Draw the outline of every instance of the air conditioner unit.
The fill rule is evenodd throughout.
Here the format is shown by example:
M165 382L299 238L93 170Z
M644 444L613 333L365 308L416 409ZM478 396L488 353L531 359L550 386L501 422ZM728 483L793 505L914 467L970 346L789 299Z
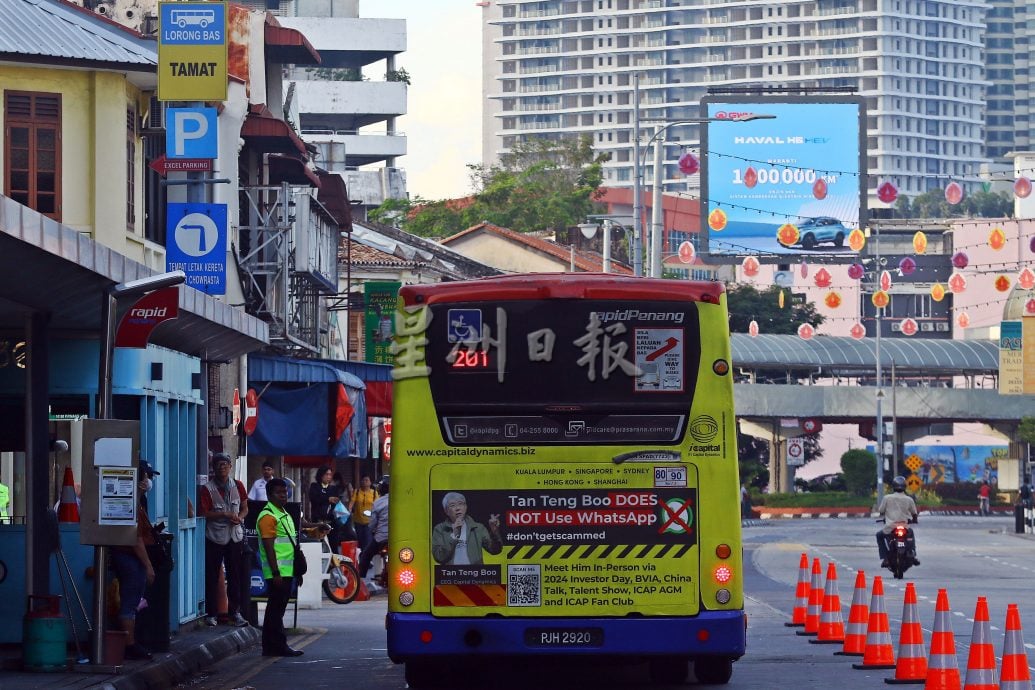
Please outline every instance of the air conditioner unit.
M940 332L946 332L950 331L948 322L937 322L933 325L935 326L935 331Z
M920 330L923 331L929 332L934 330L934 324L930 322L920 322Z
M891 323L891 330L894 332L901 332L902 328L901 323L900 321L896 321Z

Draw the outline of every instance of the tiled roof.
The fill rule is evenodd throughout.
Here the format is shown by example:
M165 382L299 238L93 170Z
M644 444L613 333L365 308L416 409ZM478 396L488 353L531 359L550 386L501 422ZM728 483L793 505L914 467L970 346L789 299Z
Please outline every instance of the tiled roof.
M514 243L519 244L538 252L547 254L568 264L571 259L571 252L569 247L560 245L554 242L527 234L500 227L486 222L472 227L446 238L441 241L443 245L447 246L462 238L481 232L490 233ZM601 272L603 268L603 259L598 253L581 250L575 250L575 266L577 270L588 272ZM632 275L632 269L622 263L612 260L611 273Z
M402 266L411 265L418 262L408 261L375 248L367 246L355 241L350 241L351 247L351 262L354 264L363 264L389 266ZM343 249L341 259L345 261L346 257Z
M0 55L19 55L100 63L132 64L147 68L155 68L157 64L157 50L156 43L125 27L63 0L1 0L0 5Z

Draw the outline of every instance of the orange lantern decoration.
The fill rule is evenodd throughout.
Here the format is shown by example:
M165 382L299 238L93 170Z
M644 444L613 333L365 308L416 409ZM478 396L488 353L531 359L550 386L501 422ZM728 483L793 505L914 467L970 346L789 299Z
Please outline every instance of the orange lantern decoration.
M917 231L913 237L912 243L915 253L920 254L925 254L928 245L928 241L925 233L921 231Z
M741 267L745 276L750 277L754 277L759 273L760 267L759 261L754 256L747 256L742 262Z
M777 238L780 243L785 246L791 246L797 243L799 239L800 233L798 229L794 224L786 223L779 227L777 234Z
M996 278L994 285L997 291L1002 292L1007 292L1011 287L1011 282L1009 278L1005 275L1001 275Z
M934 301L939 302L943 300L945 296L946 292L945 287L940 283L936 283L932 285L930 291L930 295Z
M800 325L797 332L800 338L804 340L809 340L815 335L815 331L814 327L807 323Z
M873 293L871 300L874 306L881 309L887 307L890 301L888 293L882 290Z
M861 229L857 228L848 235L848 244L851 249L856 252L860 252L865 247L866 241L865 235Z
M818 177L813 185L812 190L813 194L816 199L821 200L827 196L828 190L827 182L821 177Z
M759 327L757 321L753 320L749 324L748 332L751 337L757 337L759 331Z
M825 267L821 267L814 277L814 282L817 287L826 288L830 286L832 281L832 277L829 271Z
M709 229L716 231L722 231L727 225L727 216L723 210L719 208L716 208L709 213L708 220Z
M778 306L780 309L784 308L785 302L784 291L781 289L778 296Z
M958 205L962 200L964 195L964 191L961 185L957 182L954 181L949 183L946 188L944 193L947 203L951 205Z
M900 325L902 333L907 336L915 335L919 329L917 322L911 318L907 318L902 320Z
M1026 267L1018 275L1017 282L1020 287L1026 290L1029 290L1035 287L1035 273L1031 269Z
M842 303L842 299L838 292L834 291L830 291L826 296L824 301L827 307L831 309L836 309L840 307Z
M948 279L948 284L951 291L955 294L959 294L965 291L967 286L967 280L961 273L955 273Z
M999 251L1005 246L1006 238L1002 229L997 227L992 230L989 236L988 241L989 246L994 250Z
M966 311L962 311L957 317L957 323L960 328L965 328L969 327L970 323L970 319L969 315Z
M886 291L890 290L892 284L892 280L890 272L885 270L886 271L882 271L879 277L879 285L882 291Z
M856 322L850 329L850 333L851 337L858 340L863 338L866 334L865 327L860 323Z

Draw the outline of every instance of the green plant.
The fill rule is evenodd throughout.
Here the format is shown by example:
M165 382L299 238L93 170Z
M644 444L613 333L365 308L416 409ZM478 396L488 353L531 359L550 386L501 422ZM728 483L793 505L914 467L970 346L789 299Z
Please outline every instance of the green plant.
M394 70L388 70L385 75L385 80L391 82L402 82L409 86L411 85L411 77L405 69L402 68Z
M848 451L841 456L841 467L847 490L854 495L859 496L868 495L873 490L876 474L877 460L873 453L860 449L853 449Z

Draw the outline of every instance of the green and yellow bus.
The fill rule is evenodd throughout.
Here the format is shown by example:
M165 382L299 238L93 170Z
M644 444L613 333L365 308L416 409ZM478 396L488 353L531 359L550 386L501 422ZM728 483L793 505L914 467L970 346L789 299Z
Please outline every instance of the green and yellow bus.
M726 683L746 644L738 470L726 298L722 284L633 278L600 273L516 276L402 288L396 317L389 581L388 650L393 662L404 663L411 688L441 683L452 660L605 656L648 664L656 682L682 682L692 660L698 681Z

